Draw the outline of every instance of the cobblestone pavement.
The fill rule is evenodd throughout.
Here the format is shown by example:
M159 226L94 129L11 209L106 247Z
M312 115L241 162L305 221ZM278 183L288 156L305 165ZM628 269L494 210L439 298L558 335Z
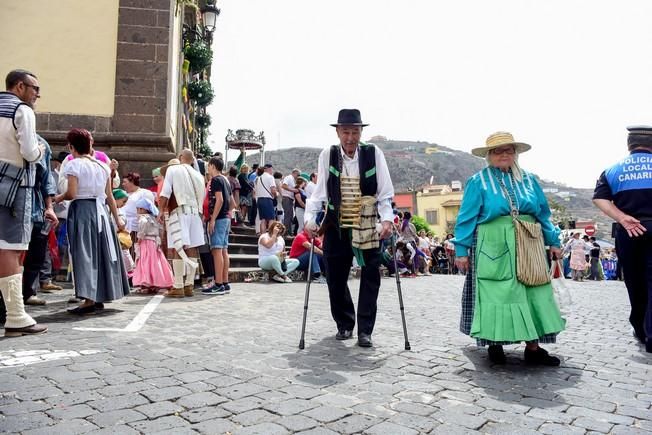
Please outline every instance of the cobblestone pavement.
M477 349L471 340L457 331L462 278L453 275L403 279L403 289L412 351L405 351L395 284L392 279L383 279L373 349L358 348L353 340L342 342L334 340L335 327L330 317L326 285L312 285L305 350L298 350L305 284L235 284L231 295L161 301L142 328L124 329L146 305L151 308L157 297L135 295L108 306L102 314L76 319L64 312L69 291L45 296L48 306L29 309L39 321L50 324L46 335L0 340L0 431L26 434L129 433L286 434L403 434L512 433L631 434L652 432L652 358L634 341L627 322L628 308L625 287L619 282L569 283L575 300L567 330L550 350L564 359L560 368L529 368L521 362L523 346L508 348L508 365L492 368L483 349ZM75 328L115 328L111 331L80 330Z

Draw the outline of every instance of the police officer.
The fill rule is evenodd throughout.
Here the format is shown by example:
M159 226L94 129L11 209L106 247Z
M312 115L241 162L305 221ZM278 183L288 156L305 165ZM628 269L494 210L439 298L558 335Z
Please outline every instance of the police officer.
M630 322L634 329L634 335L642 343L646 345L646 351L652 353L652 126L647 126L629 127L628 148L630 155L603 172L597 182L593 197L594 204L617 222L616 243L618 259L622 266L631 306Z

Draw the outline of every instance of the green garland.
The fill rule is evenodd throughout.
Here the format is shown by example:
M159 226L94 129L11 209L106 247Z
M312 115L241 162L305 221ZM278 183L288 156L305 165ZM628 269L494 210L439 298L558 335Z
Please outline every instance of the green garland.
M207 67L211 65L213 55L212 51L208 45L201 41L196 41L184 47L184 58L190 62L190 67L192 71L197 72L204 70Z
M211 116L208 114L200 114L195 117L195 123L198 128L208 128L211 124Z
M209 81L205 80L197 80L199 81L194 81L188 84L187 91L188 89L188 98L194 101L199 106L204 107L210 104L213 100L214 96L214 92L211 85Z

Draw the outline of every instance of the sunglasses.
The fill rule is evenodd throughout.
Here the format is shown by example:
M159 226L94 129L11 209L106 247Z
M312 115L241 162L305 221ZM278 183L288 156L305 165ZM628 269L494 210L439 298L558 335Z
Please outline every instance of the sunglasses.
M490 153L495 155L499 155L503 154L512 155L516 153L515 149L511 147L507 148L499 149L494 149L490 151Z
M29 84L25 82L22 82L25 86L30 87L36 91L38 93L40 93L40 86L37 86Z

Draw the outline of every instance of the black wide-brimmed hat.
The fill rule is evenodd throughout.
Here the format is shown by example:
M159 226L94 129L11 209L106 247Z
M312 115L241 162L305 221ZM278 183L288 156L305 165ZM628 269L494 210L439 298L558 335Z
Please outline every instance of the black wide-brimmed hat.
M361 115L359 109L343 109L339 111L337 123L333 124L329 124L334 127L344 125L355 126L359 126L364 127L370 124L364 124L361 119Z

